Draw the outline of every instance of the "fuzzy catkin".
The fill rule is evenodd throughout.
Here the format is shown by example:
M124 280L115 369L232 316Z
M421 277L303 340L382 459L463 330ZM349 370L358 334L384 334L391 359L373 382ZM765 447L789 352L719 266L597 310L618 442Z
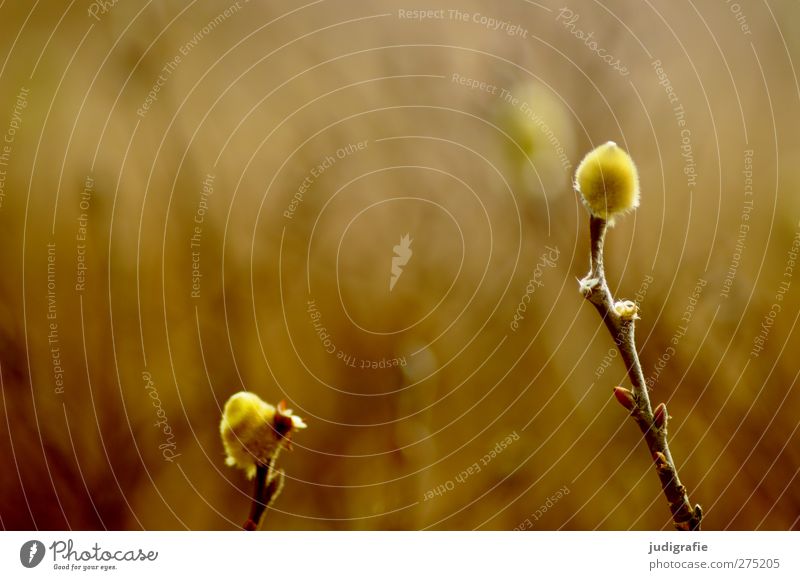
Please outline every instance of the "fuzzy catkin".
M237 467L244 470L249 480L256 474L256 464L266 465L275 459L282 448L288 441L292 431L306 427L304 421L290 410L284 408L282 403L275 407L265 402L255 394L248 392L240 392L231 396L225 405L220 426L220 433L226 453L226 463L230 466Z
M578 166L575 176L575 189L581 194L584 204L593 216L605 219L611 222L615 216L623 214L638 207L640 194L638 172L630 155L613 142L613 140L597 147L587 154Z

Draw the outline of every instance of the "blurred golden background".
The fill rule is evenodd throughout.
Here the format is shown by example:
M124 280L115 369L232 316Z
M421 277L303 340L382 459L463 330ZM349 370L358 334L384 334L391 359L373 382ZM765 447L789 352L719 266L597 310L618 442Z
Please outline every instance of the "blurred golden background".
M607 238L606 261L612 291L641 303L638 342L653 401L669 405L671 447L691 500L704 505L706 529L800 529L798 348L800 208L800 90L795 65L800 57L800 6L793 2L749 3L484 1L268 2L43 2L0 5L0 253L0 374L2 381L0 523L4 529L236 529L248 515L250 482L226 465L218 428L224 400L245 387L273 404L283 399L310 425L279 460L287 485L265 518L265 529L670 529L668 511L640 433L612 397L612 388L628 380L601 321L576 286L588 267L588 218L570 182L582 154L610 139L629 150L640 170L643 204L620 221Z

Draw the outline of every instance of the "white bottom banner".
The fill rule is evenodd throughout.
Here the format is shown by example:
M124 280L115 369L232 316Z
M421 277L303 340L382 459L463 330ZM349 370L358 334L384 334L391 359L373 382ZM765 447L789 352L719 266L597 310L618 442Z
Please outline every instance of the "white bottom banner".
M648 577L747 578L800 578L800 535L794 532L445 532L5 532L0 535L0 578L161 578L174 574L223 572L226 578L279 578L283 580L346 578L496 578L500 574L518 579L582 574L619 579Z

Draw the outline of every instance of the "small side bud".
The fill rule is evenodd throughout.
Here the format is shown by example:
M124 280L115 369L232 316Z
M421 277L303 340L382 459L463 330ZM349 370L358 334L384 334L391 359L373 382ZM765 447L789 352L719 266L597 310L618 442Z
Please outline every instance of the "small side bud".
M629 411L633 411L636 407L636 403L634 398L632 392L620 386L614 388L614 395L618 402Z
M638 311L638 307L635 302L628 300L623 301L617 301L614 305L614 311L624 320L639 320Z
M662 429L666 427L669 418L665 404L662 401L656 408L654 412L654 424L658 429Z
M637 168L628 153L611 141L597 147L587 154L578 166L575 176L575 189L581 194L584 204L592 215L613 222L614 217L639 207L639 180Z
M250 518L249 517L242 528L246 531L255 531L258 529L258 525Z

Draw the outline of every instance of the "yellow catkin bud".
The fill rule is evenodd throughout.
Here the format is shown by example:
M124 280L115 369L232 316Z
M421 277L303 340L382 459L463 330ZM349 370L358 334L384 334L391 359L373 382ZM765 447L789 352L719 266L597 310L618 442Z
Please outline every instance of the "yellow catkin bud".
M257 463L264 465L275 459L281 448L288 443L292 431L307 427L302 419L294 414L281 403L276 407L265 402L256 395L249 392L238 392L230 397L225 405L220 426L220 431L226 454L226 464L244 469L249 479L255 475Z
M609 141L588 153L578 166L575 177L575 188L580 193L587 208L593 215L613 222L613 217L629 211L639 206L639 181L637 169L631 157L613 141Z

